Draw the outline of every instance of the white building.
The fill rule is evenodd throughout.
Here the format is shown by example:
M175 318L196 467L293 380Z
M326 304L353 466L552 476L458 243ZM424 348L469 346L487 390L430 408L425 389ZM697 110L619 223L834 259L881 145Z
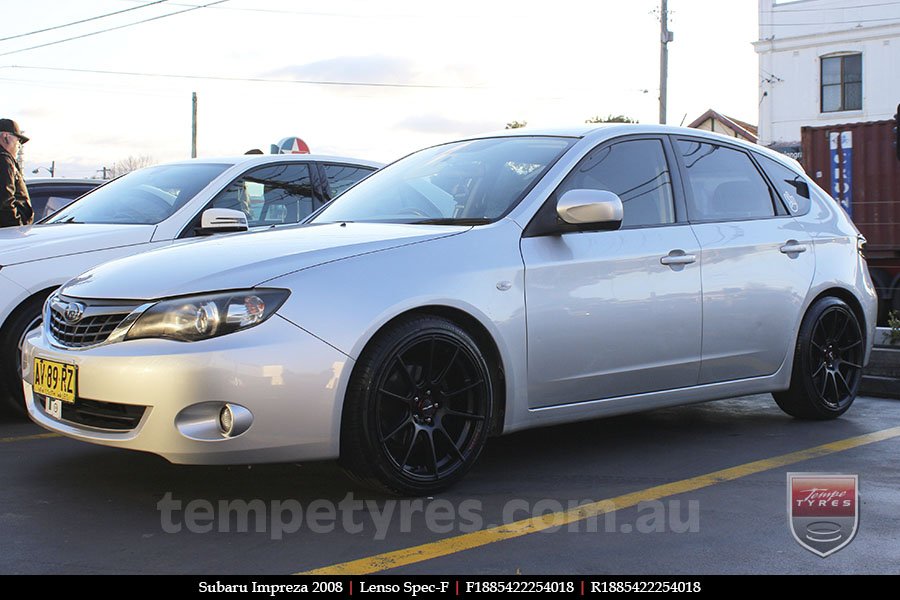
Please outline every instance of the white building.
M900 0L759 0L759 21L760 39L754 45L759 56L760 95L759 114L759 143L767 146L774 145L788 151L799 150L802 126L821 126L892 119L900 101Z

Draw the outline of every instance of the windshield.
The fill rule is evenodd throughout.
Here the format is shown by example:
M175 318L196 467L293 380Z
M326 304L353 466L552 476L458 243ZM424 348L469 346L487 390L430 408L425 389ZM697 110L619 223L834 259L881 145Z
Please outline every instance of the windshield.
M150 167L134 171L101 187L81 198L43 222L48 223L134 224L158 224L173 214L231 165L227 164L176 164Z
M549 167L574 143L575 139L552 137L507 137L458 142L426 149L411 155L375 173L352 188L321 210L310 222L319 223L344 222L375 222L453 224L477 224L490 222L504 215L519 202Z

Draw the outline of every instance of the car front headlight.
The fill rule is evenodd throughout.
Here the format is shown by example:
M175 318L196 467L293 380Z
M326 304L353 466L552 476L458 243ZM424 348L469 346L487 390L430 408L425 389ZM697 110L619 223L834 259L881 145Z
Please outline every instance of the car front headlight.
M277 289L250 289L169 299L158 302L143 312L130 327L124 339L162 338L188 342L209 339L255 326L269 318L284 302L290 294L289 290Z

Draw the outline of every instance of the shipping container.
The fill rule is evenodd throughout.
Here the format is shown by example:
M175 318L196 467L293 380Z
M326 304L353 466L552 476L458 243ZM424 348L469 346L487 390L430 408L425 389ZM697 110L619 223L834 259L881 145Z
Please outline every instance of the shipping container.
M802 154L801 163L807 174L843 206L867 240L866 256L879 298L879 323L885 325L888 311L895 310L900 316L900 163L895 145L895 120L882 121L801 128Z

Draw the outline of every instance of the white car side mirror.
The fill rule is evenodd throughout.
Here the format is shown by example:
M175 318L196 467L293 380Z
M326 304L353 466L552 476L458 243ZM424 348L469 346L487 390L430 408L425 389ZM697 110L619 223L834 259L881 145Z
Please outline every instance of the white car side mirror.
M204 211L201 216L201 223L200 228L201 232L206 234L230 232L240 232L247 231L249 228L246 214L241 211L231 209L219 208L211 208Z

